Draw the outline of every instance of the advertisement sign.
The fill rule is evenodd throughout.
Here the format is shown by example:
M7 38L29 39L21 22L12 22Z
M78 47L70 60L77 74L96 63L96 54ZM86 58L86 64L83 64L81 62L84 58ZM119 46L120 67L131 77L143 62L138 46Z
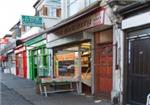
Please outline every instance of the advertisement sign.
M22 25L34 27L42 27L43 25L43 18L38 16L30 16L22 15L21 17L21 21Z

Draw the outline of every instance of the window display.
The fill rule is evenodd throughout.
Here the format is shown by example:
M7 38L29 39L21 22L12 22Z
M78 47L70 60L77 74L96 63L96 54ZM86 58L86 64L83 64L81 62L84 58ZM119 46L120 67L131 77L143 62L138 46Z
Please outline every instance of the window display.
M70 61L59 61L58 63L59 75L64 76L74 76L74 69L75 69L74 65L74 61L72 60L68 60Z
M55 59L54 63L55 61L54 69L55 67L54 74L56 77L63 76L78 76L79 74L78 59L79 61L78 57L79 59L78 54L79 54L78 51L78 47L76 46L72 47L66 48L65 49L61 49L57 50L57 52L55 54Z

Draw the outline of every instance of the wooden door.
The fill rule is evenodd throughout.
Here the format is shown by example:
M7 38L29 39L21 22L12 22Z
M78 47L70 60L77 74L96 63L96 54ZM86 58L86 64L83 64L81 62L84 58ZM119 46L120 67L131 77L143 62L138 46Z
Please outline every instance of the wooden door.
M96 92L98 92L99 93L101 97L106 98L110 98L111 94L112 86L112 44L103 44L105 45L101 45L97 46L95 56L95 74L96 88Z

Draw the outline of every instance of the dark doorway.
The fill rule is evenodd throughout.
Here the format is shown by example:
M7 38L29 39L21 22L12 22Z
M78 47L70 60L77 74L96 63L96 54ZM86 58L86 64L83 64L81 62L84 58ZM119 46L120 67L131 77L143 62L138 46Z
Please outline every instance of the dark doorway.
M142 38L131 39L129 40L128 45L128 60L127 81L127 99L129 104L140 105L144 105L146 104L146 100L147 96L150 92L150 37L140 37Z

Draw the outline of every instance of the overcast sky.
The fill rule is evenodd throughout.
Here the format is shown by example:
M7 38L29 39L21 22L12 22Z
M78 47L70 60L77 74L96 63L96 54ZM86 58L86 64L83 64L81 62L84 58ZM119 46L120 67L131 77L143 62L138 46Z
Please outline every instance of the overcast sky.
M2 38L5 34L9 33L9 29L19 21L20 17L22 14L25 15L34 15L34 11L35 13L33 6L33 4L38 0L0 0L0 38Z

